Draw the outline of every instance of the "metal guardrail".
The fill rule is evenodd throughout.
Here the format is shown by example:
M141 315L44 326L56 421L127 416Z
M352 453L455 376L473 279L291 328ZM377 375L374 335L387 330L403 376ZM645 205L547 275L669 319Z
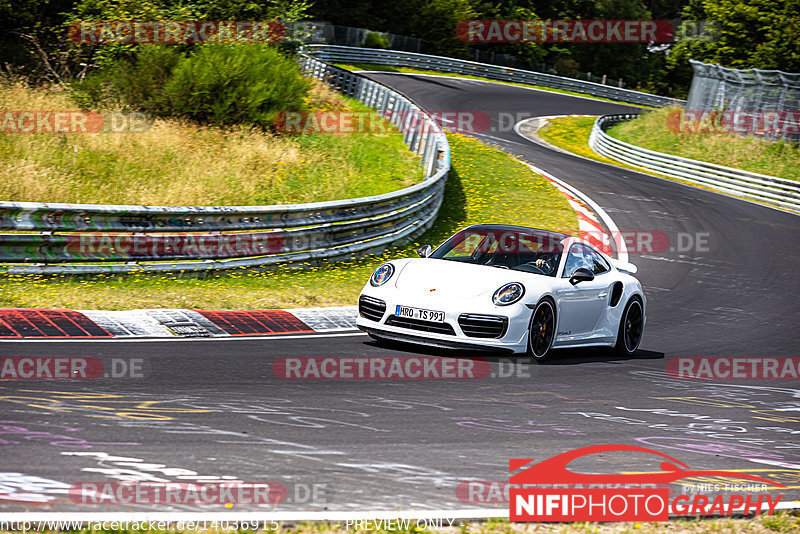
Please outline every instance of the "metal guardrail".
M326 62L383 64L449 72L482 77L496 80L541 86L577 92L639 105L658 107L670 105L683 105L685 101L581 80L525 70L458 59L393 50L372 49L331 45L305 45L302 51Z
M28 264L0 266L0 274L75 274L150 272L201 271L261 266L292 262L342 258L379 252L388 246L412 239L428 228L435 219L442 201L444 185L450 166L450 151L446 137L434 120L409 99L382 84L301 54L299 64L306 73L329 82L337 89L379 111L402 132L407 146L421 157L425 181L403 189L377 196L293 205L210 207L182 207L60 204L14 202L0 202L0 230L35 231L40 233L0 233L0 262Z
M638 117L638 115L607 115L599 117L595 122L589 140L590 147L600 155L665 175L712 188L725 192L800 212L800 183L792 180L760 174L645 149L616 139L607 134L606 130L615 124Z

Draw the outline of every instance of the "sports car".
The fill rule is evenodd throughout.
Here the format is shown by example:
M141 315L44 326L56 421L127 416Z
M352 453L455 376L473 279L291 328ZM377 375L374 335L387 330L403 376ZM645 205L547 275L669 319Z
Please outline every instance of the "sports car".
M459 231L434 250L427 244L418 250L419 258L407 258L385 262L374 270L359 297L357 326L379 342L396 341L416 343L439 347L502 350L518 353L527 353L538 361L547 360L555 349L591 346L608 346L627 356L635 353L641 340L646 318L646 301L640 282L631 275L637 271L634 265L610 257L578 237L549 231L508 225L474 225Z

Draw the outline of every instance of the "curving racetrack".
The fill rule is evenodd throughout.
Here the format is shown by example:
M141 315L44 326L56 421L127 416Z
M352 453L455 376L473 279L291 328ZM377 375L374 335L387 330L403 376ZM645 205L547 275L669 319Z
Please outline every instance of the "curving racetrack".
M174 480L180 475L163 467L188 469L199 475L326 486L327 499L282 504L280 510L350 510L447 509L505 505L459 502L456 485L463 480L507 481L509 458L544 458L581 446L604 443L638 444L658 449L696 468L745 470L785 482L783 502L800 498L800 397L797 380L746 381L673 380L664 374L667 359L678 356L747 356L752 358L798 356L800 283L798 279L800 220L796 215L549 150L507 129L480 136L487 141L522 157L583 191L607 211L622 231L661 231L670 236L708 234L709 252L631 254L648 298L648 323L638 356L622 360L598 349L567 353L546 366L520 360L515 376L453 381L290 381L275 379L270 363L282 356L413 356L417 353L378 347L361 334L295 336L275 339L71 342L5 342L0 347L3 356L94 356L102 359L143 358L147 379L100 379L87 382L0 382L1 471L41 477L66 484L150 477ZM403 92L426 109L536 115L622 113L632 107L504 85L448 78L373 73L369 76ZM2 511L143 510L134 506L76 506L63 494L63 485L35 490L53 500L42 505L0 500ZM658 470L649 459L609 454L574 468L601 472ZM492 358L493 371L508 371L510 363Z

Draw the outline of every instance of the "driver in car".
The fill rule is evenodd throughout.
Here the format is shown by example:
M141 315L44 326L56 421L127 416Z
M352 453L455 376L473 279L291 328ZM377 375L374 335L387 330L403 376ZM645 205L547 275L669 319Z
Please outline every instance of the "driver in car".
M551 276L557 268L557 262L558 254L548 253L543 253L535 260L534 265L543 271L546 275Z

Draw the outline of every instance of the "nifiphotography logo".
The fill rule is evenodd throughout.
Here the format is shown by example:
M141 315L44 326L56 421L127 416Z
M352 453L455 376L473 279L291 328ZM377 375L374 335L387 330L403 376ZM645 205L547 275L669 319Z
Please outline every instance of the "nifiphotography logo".
M771 516L783 495L762 494L756 498L748 494L717 495L713 500L702 494L670 496L669 484L684 478L703 476L719 476L749 480L782 488L786 486L752 474L721 470L695 470L668 455L644 447L619 444L606 444L585 447L566 452L531 465L533 459L510 459L510 471L514 472L523 467L528 467L510 477L509 505L511 521L522 522L603 521L668 521L670 512L678 516L716 515L729 516L735 513L760 513L764 505ZM583 474L566 469L568 463L591 454L616 452L654 454L666 460L660 463L661 472L629 474Z

